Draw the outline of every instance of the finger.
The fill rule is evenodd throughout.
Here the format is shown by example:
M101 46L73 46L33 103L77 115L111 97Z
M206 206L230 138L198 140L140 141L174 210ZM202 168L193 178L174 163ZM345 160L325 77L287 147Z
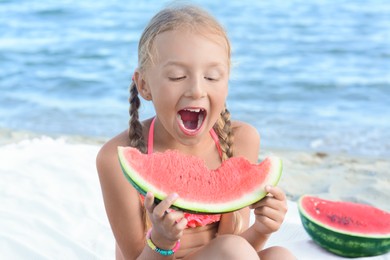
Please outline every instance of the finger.
M284 214L286 213L288 209L287 202L278 200L273 197L268 197L259 202L254 205L253 204L253 209L261 208L265 208L265 207L274 209L283 213Z
M250 209L254 209L262 207L267 207L274 208L274 209L282 211L287 212L287 201L282 201L278 200L271 195L272 196L267 196L261 200L251 205L250 204Z
M165 214L165 211L169 209L170 207L175 201L178 197L178 195L177 193L173 193L171 194L170 194L156 206L155 207L153 211L153 213L162 218Z
M149 192L147 192L145 196L144 205L146 210L147 210L151 215L153 211L155 206L154 203L154 197L153 193Z
M257 216L262 216L273 220L274 221L278 222L282 222L284 218L284 212L278 210L273 208L267 207L259 207L254 210L254 214Z
M249 206L250 209L254 209L259 207L266 206L268 203L269 205L269 200L273 198L272 195L270 196L266 196L261 199L258 201L254 203Z
M266 233L273 232L277 231L280 227L280 223L279 222L265 216L259 216L255 219L261 223L267 228Z
M286 200L286 198L285 194L281 188L273 186L267 185L266 187L266 191L270 193L272 196L278 200L282 201Z
M273 196L271 193L271 195L269 194L270 190L272 190L273 187L270 185L266 185L264 188L264 189L268 194L258 201L254 203L249 206L250 209L254 209L258 207L266 205L267 202L266 201L269 196Z
M183 217L184 219L184 213L180 211L172 211L174 212L170 212L164 216L164 221L171 226L176 225Z
M179 230L183 231L186 227L188 223L187 219L183 217L183 218L179 220L175 226L175 228L177 228Z

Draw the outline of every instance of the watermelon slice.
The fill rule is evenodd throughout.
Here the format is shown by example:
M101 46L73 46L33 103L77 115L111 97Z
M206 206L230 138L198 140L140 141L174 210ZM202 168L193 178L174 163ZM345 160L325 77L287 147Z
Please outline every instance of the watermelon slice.
M130 182L141 194L145 195L147 191L151 191L159 202L166 197L169 193L175 192L179 194L179 199L177 199L173 206L184 211L195 213L201 213L214 214L234 211L247 206L261 199L266 195L265 188L266 185L276 185L281 177L282 168L282 164L280 159L276 157L268 157L259 164L252 164L244 158L231 158L223 162L221 166L215 170L209 170L205 165L203 160L195 156L185 155L173 150L169 150L163 153L143 154L134 148L128 147L118 147L119 160L124 174Z
M306 231L318 245L335 254L346 257L358 257L379 255L390 251L390 214L377 208L368 205L346 202L325 200L314 196L304 195L299 199L298 206L301 220Z

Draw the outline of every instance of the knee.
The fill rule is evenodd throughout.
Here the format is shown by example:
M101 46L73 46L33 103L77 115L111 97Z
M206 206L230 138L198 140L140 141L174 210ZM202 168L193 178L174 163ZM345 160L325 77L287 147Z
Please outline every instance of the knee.
M263 250L260 252L259 253L260 259L264 260L271 259L279 259L292 260L296 260L296 257L287 249L283 247L278 246L274 246Z
M251 245L245 239L240 236L234 235L222 235L217 237L215 242L219 243L219 251L221 255L222 259L235 259L239 260L244 259L258 259L257 253Z

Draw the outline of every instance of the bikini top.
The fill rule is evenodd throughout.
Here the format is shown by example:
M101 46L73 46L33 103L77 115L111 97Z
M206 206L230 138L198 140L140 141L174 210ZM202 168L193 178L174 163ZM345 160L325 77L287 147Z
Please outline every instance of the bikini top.
M200 226L205 226L212 223L220 221L221 215L219 214L206 215L198 214L192 214L185 212L184 213L184 218L186 218L188 222L187 224L187 228L199 227ZM154 117L149 128L148 143L148 154L154 153L153 152L153 147L154 127L155 119ZM218 137L214 130L215 129L211 129L210 134L213 139L214 140L218 150L218 152L221 158L222 158L222 151L220 146ZM174 211L171 208L170 211Z

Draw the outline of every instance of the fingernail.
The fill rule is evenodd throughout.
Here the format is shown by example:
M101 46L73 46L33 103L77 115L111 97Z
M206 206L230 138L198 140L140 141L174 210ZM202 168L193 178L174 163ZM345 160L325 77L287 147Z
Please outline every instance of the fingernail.
M172 199L176 199L180 196L176 193L173 193L172 195Z
M266 185L265 189L268 193L270 191L272 187L270 185Z

